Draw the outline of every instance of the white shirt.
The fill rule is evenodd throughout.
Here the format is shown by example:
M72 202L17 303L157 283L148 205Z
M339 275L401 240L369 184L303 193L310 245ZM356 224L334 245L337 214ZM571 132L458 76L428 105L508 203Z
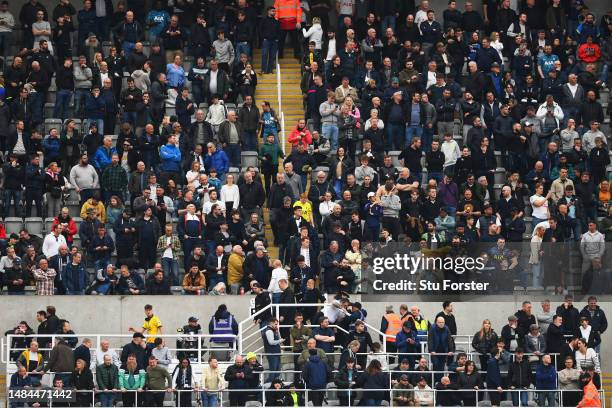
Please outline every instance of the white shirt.
M278 284L278 280L284 279L288 280L288 276L287 272L284 268L281 267L273 269L271 278L268 290L271 293L278 293L282 292Z
M569 83L567 83L567 85L573 97L575 97L576 91L577 91L578 83L574 84L576 85L572 85Z
M163 253L162 258L167 258L172 259L173 257L173 250L167 245L170 245L172 241L172 236L166 236L166 247Z
M548 219L549 215L548 206L548 201L544 200L544 202L539 208L534 205L534 201L543 199L545 198L543 197L535 194L530 197L530 202L532 206L532 216L541 219Z
M414 23L415 23L418 28L419 26L419 32L421 23L427 20L427 12L421 9L417 11L417 12L414 19Z
M217 75L219 71L212 71L211 69L210 74L210 78L209 87L210 93L211 95L217 93Z
M220 197L221 201L225 202L225 203L229 202L233 203L232 207L236 210L239 206L240 200L239 188L236 184L230 185L225 185L221 186Z
M336 39L334 38L335 39L330 39L328 42L328 47L327 54L325 58L326 61L331 61L334 55L336 55Z
M106 351L102 351L101 349L96 349L92 355L90 369L95 371L96 366L104 363L104 356L108 355L111 356L112 362L114 364L118 367L120 367L121 363L120 359L116 351L110 348Z
M66 241L63 235L60 235L56 237L53 233L49 233L45 238L43 243L42 250L43 254L48 258L49 258L58 254L60 244L67 245Z
M428 71L427 74L427 80L426 89L427 89L431 86L436 84L436 72L434 71Z
M213 202L212 201L208 201L203 204L203 212L208 215L211 211L213 205L218 204L223 213L225 213L226 207L225 208L225 203L219 200L217 200Z

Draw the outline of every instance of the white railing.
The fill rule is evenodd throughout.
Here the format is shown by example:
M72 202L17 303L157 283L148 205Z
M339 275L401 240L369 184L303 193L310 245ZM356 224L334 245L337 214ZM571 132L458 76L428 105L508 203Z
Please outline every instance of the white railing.
M242 354L246 351L255 351L250 349L261 337L257 336L266 326L259 327L256 331L247 334L246 332L249 328L257 325L254 321L257 317L267 312L271 312L274 317L279 318L280 314L280 308L296 308L311 307L322 308L333 305L330 303L321 303L311 304L298 303L294 304L270 304L253 314L249 317L239 322L238 339L237 349L239 354ZM364 322L370 332L385 337L390 337L380 331L380 330L369 324ZM386 342L382 342L383 351L386 351ZM252 343L246 344L247 340L254 339ZM338 327L333 324L330 324L330 327ZM345 316L349 315L345 310Z
M277 64L276 68L277 68L276 72L277 76L277 90L278 108L278 112L281 130L280 131L279 140L284 154L286 154L285 147L285 132L284 113L282 107L282 84L281 67L277 56Z

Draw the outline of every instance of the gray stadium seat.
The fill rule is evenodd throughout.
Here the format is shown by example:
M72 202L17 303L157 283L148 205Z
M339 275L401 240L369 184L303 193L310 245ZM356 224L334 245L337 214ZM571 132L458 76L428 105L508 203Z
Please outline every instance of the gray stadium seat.
M245 407L262 407L262 403L258 401L248 401L245 403Z
M244 167L250 167L248 166L258 167L259 164L258 153L254 151L245 151L241 152L241 166Z
M398 158L399 154L400 156L401 151L389 151L388 154L392 159L393 165L396 166L401 166L401 164Z
M501 401L500 403L500 407L512 407L513 405L512 401Z
M25 225L28 230L29 233L34 235L43 236L43 219L40 217L27 217L29 218L25 218Z
M23 221L21 218L17 217L6 217L5 220L5 225L6 233L9 234L15 233L18 234L19 232L23 227Z
M62 128L62 121L59 119L51 118L47 118L49 119L45 119L44 126L44 132L45 136L49 134L49 132L52 128L56 128L58 131L58 133L60 133Z
M480 402L477 404L481 407L491 407L492 405L491 401L489 400L484 400Z

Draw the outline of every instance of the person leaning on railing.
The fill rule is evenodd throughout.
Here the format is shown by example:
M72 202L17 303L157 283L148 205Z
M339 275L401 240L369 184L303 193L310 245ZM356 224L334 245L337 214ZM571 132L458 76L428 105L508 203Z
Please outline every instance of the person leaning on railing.
M82 407L91 406L92 399L92 395L94 387L93 375L86 362L82 359L77 359L75 368L72 372L70 379L70 383L77 391L76 399L78 406Z
M146 374L145 369L138 369L138 363L135 355L128 355L126 363L126 368L119 369L119 386L122 392L123 392L122 397L123 406L128 407L134 406L136 399L136 392L142 392L145 386ZM127 391L134 391L132 392L125 392Z
M97 390L107 392L101 392L98 394L102 407L112 407L116 397L113 391L120 389L119 380L119 371L117 366L113 362L112 355L106 354L103 358L103 363L98 365L96 368L96 378Z

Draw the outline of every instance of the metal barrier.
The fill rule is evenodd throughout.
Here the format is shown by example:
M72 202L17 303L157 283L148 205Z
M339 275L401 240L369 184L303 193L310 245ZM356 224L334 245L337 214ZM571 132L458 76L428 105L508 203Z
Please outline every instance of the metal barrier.
M465 389L453 390L432 388L428 386L417 391L416 387L404 389L384 388L369 389L328 387L323 389L295 388L287 388L275 389L261 384L260 388L203 390L196 383L192 389L179 389L171 388L159 390L76 390L69 387L54 390L71 391L75 393L73 399L88 393L87 401L91 398L91 407L96 405L96 397L105 394L114 396L114 401L122 400L127 395L134 399L134 406L139 406L143 399L148 402L154 398L165 401L172 401L173 407L176 401L187 393L188 400L194 401L200 406L203 393L215 395L219 406L265 406L271 394L282 393L286 395L290 393L297 395L300 407L308 404L301 405L301 396L305 402L312 401L316 394L323 400L321 393L342 393L346 395L343 399L347 407L356 406L359 399L359 406L381 406L383 401L389 401L384 405L391 406L401 406L394 403L394 394L401 392L411 391L414 399L415 391L422 399L414 402L416 406L437 406L440 395L454 393L457 401L456 406L463 400L473 401L476 407L491 406L491 400L483 399L495 395L503 401L512 401L512 394L516 394L516 398L519 402L523 394L527 393L529 401L538 401L535 406L544 406L539 404L544 393L551 393L556 406L564 406L563 396L568 394L568 390L557 389L542 391L531 389L527 390L511 389ZM380 399L367 398L366 401L372 401L372 405L362 405L362 401L366 392L378 392L385 393L384 398ZM13 388L9 395L9 402L21 392L36 391L32 388ZM602 407L606 408L606 394L605 390L599 390ZM234 401L239 405L230 405L232 400L231 393L234 393ZM53 406L54 401L48 398L47 402L49 407ZM258 401L259 403L249 404L249 401ZM466 398L466 393L474 394ZM230 403L225 405L229 398ZM237 398L236 393L241 393Z
M285 141L286 137L285 132L284 113L282 107L282 85L281 68L280 64L278 60L278 53L277 56L277 62L276 66L277 70L277 88L278 108L278 112L280 124L280 134L279 140L284 154L288 154L285 150Z
M329 306L334 307L332 303L303 304L305 303L287 304L273 304L271 303L265 307L238 323L239 328L238 333L238 353L243 354L245 350L252 351L250 348L259 340L259 337L255 338L255 341L245 346L245 342L254 338L256 334L262 331L266 326L261 327L255 332L246 334L247 330L255 325L256 326L255 320L260 316L270 311L276 318L279 318L281 308L293 308L295 309L307 307L322 308ZM371 333L376 334L384 338L393 336L387 335L368 323L364 322L366 327ZM343 312L345 316L349 316L349 313L342 309L338 309ZM382 342L383 351L386 351L386 342ZM330 327L339 327L336 325L330 324ZM309 325L311 326L318 327L315 325Z

